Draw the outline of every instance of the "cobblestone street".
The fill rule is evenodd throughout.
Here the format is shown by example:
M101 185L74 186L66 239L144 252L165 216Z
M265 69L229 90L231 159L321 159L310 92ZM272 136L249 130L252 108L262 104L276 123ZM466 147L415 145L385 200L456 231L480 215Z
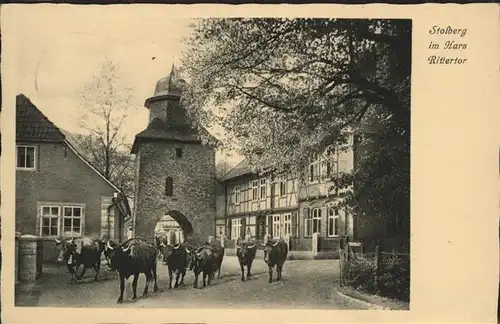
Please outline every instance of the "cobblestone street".
M127 279L123 305L115 304L119 294L119 282L115 274L103 271L99 282L92 282L93 271L89 269L85 276L84 282L72 285L68 284L68 275L62 267L47 267L41 280L41 291L38 301L38 306L45 307L139 307L143 308L158 307L172 307L176 308L191 307L224 307L229 306L241 308L250 308L261 307L307 309L313 308L334 309L367 309L366 305L341 296L334 289L338 284L338 260L287 261L284 266L282 282L268 283L267 267L262 259L256 259L252 272L253 276L249 281L240 282L238 263L236 257L226 257L224 261L220 279L215 279L209 287L198 289L192 288L193 276L192 272L188 272L185 279L185 285L177 289L167 290L168 276L166 267L161 264L158 270L160 292L150 294L146 297L141 297L144 281L144 275L140 276L137 290L139 298L135 301L131 301L132 293L132 278Z

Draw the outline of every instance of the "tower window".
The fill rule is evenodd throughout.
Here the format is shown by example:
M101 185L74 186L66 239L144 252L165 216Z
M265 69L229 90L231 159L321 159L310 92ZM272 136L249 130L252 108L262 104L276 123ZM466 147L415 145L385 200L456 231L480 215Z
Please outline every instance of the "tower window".
M165 191L165 195L168 196L173 196L173 181L172 177L168 177L166 178Z
M176 156L180 158L181 156L182 158L183 151L182 153L182 148L176 148Z

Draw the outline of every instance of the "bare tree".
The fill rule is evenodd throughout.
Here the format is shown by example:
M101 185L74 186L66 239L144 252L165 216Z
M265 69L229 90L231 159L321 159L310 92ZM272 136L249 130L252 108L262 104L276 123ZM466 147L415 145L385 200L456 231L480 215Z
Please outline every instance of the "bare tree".
M132 89L121 73L117 64L109 60L105 60L99 72L94 75L91 81L86 84L80 93L80 106L83 112L81 123L81 127L88 131L87 135L74 137L86 157L104 176L122 189L130 198L133 194L133 158L130 154L130 145L126 143L123 124L128 115L127 110L133 100Z

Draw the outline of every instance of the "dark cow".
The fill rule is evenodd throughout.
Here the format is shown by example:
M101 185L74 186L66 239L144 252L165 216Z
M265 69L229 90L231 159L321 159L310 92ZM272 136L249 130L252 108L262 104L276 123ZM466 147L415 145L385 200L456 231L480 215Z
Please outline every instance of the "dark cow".
M237 249L237 255L240 266L241 272L241 280L245 281L244 270L245 265L247 269L247 278L251 276L251 267L253 262L255 258L257 248L255 244L256 243L248 242L243 241L236 245Z
M210 248L214 255L214 267L212 275L212 279L214 278L216 271L218 275L217 278L220 278L220 275L222 263L224 258L225 250L220 244L216 243L212 243L206 242L204 246Z
M154 280L154 293L159 290L157 283L157 251L156 247L139 239L130 239L119 245L113 242L108 241L105 248L105 255L108 262L109 271L118 271L120 279L120 295L116 303L122 303L125 284L125 280L134 275L132 286L133 286L133 300L137 299L137 282L140 273L144 273L146 277L146 284L143 292L143 296L147 295L150 282Z
M173 245L167 244L164 240L159 244L161 253L163 256L163 263L168 266L169 280L169 289L173 288L172 287L173 273L176 273L175 288L184 284L184 279L188 265L190 251L186 245L180 243Z
M264 260L268 266L269 272L269 283L273 282L272 281L273 269L276 265L277 277L277 281L280 281L282 278L282 269L287 257L288 251L288 247L286 243L282 240L277 240L273 241L269 240L266 244L261 243L264 247Z
M87 237L80 237L78 238L67 239L63 240L55 239L55 243L59 251L57 262L60 263L64 262L65 263L70 274L70 283L73 283L77 280L81 279L88 268L92 267L95 272L94 280L97 281L101 263L101 255L104 249L105 242ZM81 265L83 265L82 273L78 276L76 272Z
M193 287L197 289L198 283L198 278L200 273L203 273L203 288L208 284L209 286L214 273L214 253L210 247L205 246L201 247L190 253L188 269L193 271L195 276L194 281Z

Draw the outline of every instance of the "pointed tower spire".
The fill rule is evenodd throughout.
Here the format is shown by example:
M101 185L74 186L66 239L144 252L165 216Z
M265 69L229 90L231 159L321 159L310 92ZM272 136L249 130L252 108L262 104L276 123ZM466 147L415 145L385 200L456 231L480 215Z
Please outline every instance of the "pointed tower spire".
M168 87L169 91L171 90L177 77L176 78L175 71L175 65L173 61L172 64L171 71L169 75L169 80Z

